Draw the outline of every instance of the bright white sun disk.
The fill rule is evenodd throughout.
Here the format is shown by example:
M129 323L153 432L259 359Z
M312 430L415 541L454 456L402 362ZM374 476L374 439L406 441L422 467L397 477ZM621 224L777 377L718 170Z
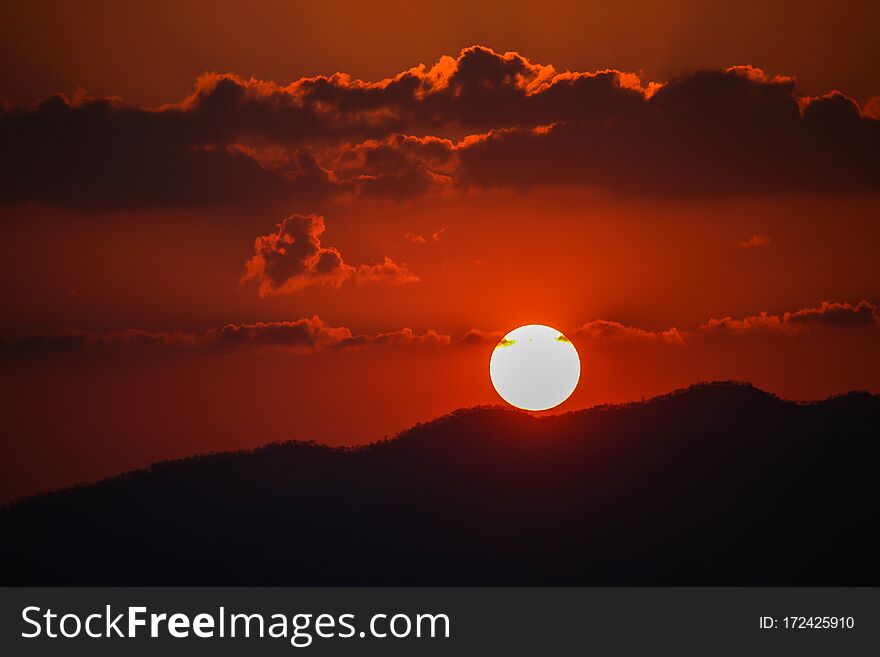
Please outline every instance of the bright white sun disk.
M497 392L508 403L522 409L536 411L552 408L560 404L570 396L578 384L580 373L580 360L574 345L559 331L547 326L534 324L519 327L509 333L496 345L490 360L490 378Z

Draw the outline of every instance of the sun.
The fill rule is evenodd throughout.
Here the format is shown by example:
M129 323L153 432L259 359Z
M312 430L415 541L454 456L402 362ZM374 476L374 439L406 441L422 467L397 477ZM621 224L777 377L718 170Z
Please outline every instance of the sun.
M574 345L558 330L545 325L533 324L519 327L508 333L495 346L490 361L490 378L498 394L509 404L522 409L534 411L546 410L559 405L569 397L577 386L580 376L580 359Z

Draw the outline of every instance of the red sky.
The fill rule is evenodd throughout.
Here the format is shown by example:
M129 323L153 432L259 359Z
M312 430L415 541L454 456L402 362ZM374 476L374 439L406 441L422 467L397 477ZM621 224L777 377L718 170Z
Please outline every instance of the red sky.
M373 440L462 406L499 402L487 377L488 361L496 336L526 322L551 324L571 336L584 361L582 383L560 411L648 396L706 379L743 379L787 397L806 400L860 388L880 392L880 268L877 212L880 195L880 77L868 3L736 4L679 3L585 7L580 3L485 7L371 9L322 3L318 9L267 4L246 13L218 4L140 9L40 2L1 9L0 126L0 259L2 434L0 501L119 472L159 460L292 438L351 444Z

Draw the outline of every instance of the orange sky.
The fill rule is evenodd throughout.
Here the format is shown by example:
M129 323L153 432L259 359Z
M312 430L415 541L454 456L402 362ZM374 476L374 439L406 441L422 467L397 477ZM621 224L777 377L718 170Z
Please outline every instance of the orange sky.
M874 3L852 0L697 2L690 0L615 2L544 1L540 3L447 1L441 5L392 0L378 6L357 2L294 3L272 0L245 6L225 0L182 2L162 0L150 4L37 0L26 3L5 3L0 11L0 50L5 65L0 76L0 87L8 98L22 103L58 91L70 93L81 87L96 95L119 95L134 104L158 104L189 93L194 78L205 71L225 71L286 83L301 76L346 71L365 79L383 78L420 62L429 64L439 56L479 42L500 51L519 50L537 61L582 71L611 67L644 72L648 78L662 80L688 69L749 63L774 73L795 74L808 94L837 88L861 100L880 93L880 44L876 38L878 10Z
M572 337L584 364L581 386L559 411L657 394L701 380L736 378L795 399L817 398L858 388L880 392L880 262L877 258L880 124L878 45L867 3L739 4L731 7L677 1L657 10L654 3L585 8L579 3L487 7L401 5L380 14L362 5L264 5L244 13L217 3L140 10L107 4L38 3L1 9L0 134L10 145L0 157L0 334L1 501L146 465L151 461L293 438L349 444L373 440L462 406L499 402L488 379L488 358L497 335L524 323L552 324ZM340 70L354 76L296 80ZM232 75L202 78L193 97L195 79L207 70ZM55 92L66 94L37 107L30 104Z

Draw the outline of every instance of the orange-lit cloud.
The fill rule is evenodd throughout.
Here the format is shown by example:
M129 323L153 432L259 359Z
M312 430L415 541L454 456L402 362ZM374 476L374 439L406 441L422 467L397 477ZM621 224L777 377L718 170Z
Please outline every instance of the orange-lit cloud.
M340 146L321 149L327 165L338 182L337 188L340 194L346 193L362 198L386 198L400 200L433 192L441 192L452 183L454 145L450 140L429 136L419 137L400 135L393 135L383 140L371 140L354 144L344 143Z
M405 239L416 244L426 244L429 240L433 242L439 242L441 239L443 234L448 230L448 226L444 224L439 228L431 233L428 237L420 233L406 232L404 235Z
M471 345L494 344L501 340L505 334L503 331L485 331L480 329L472 328L465 333L460 340L461 345Z
M764 234L754 234L746 240L741 241L736 244L741 248L746 249L764 248L769 247L771 241L770 237Z
M476 45L431 67L419 66L375 83L340 74L303 78L286 86L222 73L201 76L193 93L183 101L149 109L122 106L118 100L52 97L34 106L0 110L0 203L37 202L86 208L188 206L270 199L301 200L355 196L400 199L457 187L507 187L521 189L544 185L579 185L609 189L622 194L679 195L732 194L786 190L838 191L880 189L880 126L873 101L862 110L855 101L837 92L815 97L798 96L792 78L770 75L750 65L689 73L662 83L643 82L637 75L620 71L558 72L553 66L536 64L517 53L498 53Z
M338 347L347 348L375 345L421 345L444 346L451 344L452 339L450 335L439 333L431 328L423 334L418 334L408 327L394 331L367 335L363 334L353 336L339 343Z
M321 245L321 236L325 229L324 218L319 216L294 214L284 219L277 227L277 231L257 238L254 245L255 253L246 264L246 271L242 278L242 282L253 281L258 283L261 296L296 293L313 284L336 288L349 280L358 284L369 283L404 284L418 282L418 277L402 265L396 263L386 256L381 263L370 265L365 264L354 266L345 263L341 254L337 249Z
M770 332L782 335L796 335L808 333L814 329L825 327L843 328L880 327L880 308L866 300L855 303L823 301L819 306L775 315L763 312L737 320L729 316L719 319L712 318L694 330L680 330L674 327L661 331L654 331L626 325L616 321L600 319L588 322L567 332L568 336L574 340L589 340L601 342L643 342L683 346L703 336L745 335ZM503 337L504 332L470 329L458 342L467 345L494 344Z
M150 349L193 350L214 352L277 349L305 353L330 349L350 349L374 346L407 346L411 345L452 346L495 345L505 333L472 328L458 338L432 329L420 334L408 328L376 333L354 333L347 327L329 325L317 316L289 321L230 324L198 333L179 331L150 331L138 329L100 333L70 328L59 331L49 331L0 340L0 355L15 356L38 355L44 356L93 349L122 349L133 351ZM728 317L710 320L693 331L682 331L674 327L663 331L652 331L608 320L595 320L565 332L573 341L586 340L610 343L654 343L660 345L681 346L705 336L738 336L763 333L786 335L802 335L818 328L841 328L880 327L880 308L864 300L855 304L823 301L819 306L776 315L764 312L739 319Z
M863 114L868 117L875 119L880 120L880 96L874 96L865 101L863 108Z
M701 332L713 334L728 334L741 335L766 332L791 333L803 333L817 327L860 327L880 325L880 314L876 305L865 301L855 304L824 301L817 307L803 309L778 315L769 314L763 311L757 315L736 319L729 317L718 319L711 319L699 328Z
M597 340L620 341L638 340L659 341L674 344L684 344L686 338L677 328L673 327L665 331L650 331L624 325L618 322L603 320L597 320L584 324L573 332L572 337L587 338Z

